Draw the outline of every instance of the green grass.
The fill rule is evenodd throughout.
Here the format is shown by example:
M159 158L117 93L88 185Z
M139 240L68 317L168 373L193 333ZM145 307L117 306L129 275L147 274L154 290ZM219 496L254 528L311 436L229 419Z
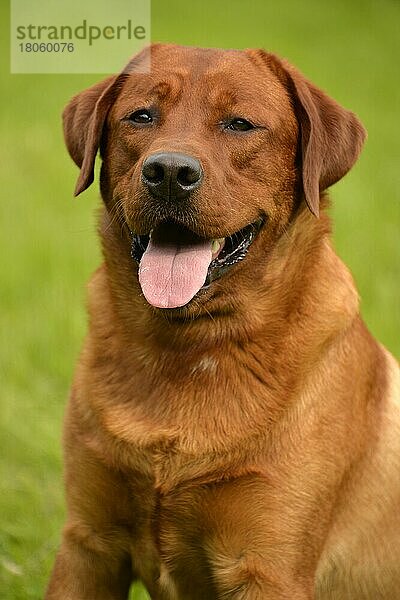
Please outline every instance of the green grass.
M9 75L7 37L3 34L0 121L1 224L0 251L1 318L0 371L1 382L0 457L1 480L0 507L0 598L7 600L40 600L59 539L64 512L61 470L60 435L62 416L74 365L85 331L85 283L100 258L95 232L95 208L100 204L96 185L78 199L71 198L77 172L63 146L59 114L70 96L99 79L95 76ZM395 355L400 355L398 293L400 254L399 233L400 218L399 143L399 91L398 78L400 5L392 0L326 1L321 0L297 1L223 1L154 0L152 4L153 39L195 45L230 47L266 47L286 57L343 104L357 112L369 131L369 140L355 169L332 190L335 243L338 251L353 271L362 299L362 312L370 329ZM3 6L0 13L5 34L9 18ZM139 587L131 596L138 600L146 597Z

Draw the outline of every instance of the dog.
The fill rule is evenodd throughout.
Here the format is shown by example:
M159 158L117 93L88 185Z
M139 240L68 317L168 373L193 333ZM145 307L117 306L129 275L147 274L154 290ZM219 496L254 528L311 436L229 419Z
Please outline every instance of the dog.
M66 415L64 438L67 520L46 596L47 600L126 600L132 580L141 580L154 600L394 600L400 597L400 420L398 363L371 335L360 317L358 295L350 273L331 247L327 189L345 175L356 161L365 138L365 130L355 115L337 104L285 60L262 50L218 50L155 44L135 56L120 74L110 77L75 96L64 110L64 136L69 153L80 170L76 195L92 184L96 153L101 155L100 187L103 203L99 227L104 261L89 283L89 333L79 359ZM151 56L151 70L142 68Z

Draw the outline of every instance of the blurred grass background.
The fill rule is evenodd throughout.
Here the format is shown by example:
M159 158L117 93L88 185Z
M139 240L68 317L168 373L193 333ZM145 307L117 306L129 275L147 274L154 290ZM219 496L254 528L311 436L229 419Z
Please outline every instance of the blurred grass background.
M1 230L0 243L1 327L0 360L1 393L0 444L0 598L7 600L40 600L54 558L64 514L60 437L62 416L73 369L86 328L85 303L85 282L101 258L95 233L95 208L100 204L96 185L78 199L71 198L78 172L64 149L60 124L60 112L71 96L99 79L96 75L9 75L8 10L3 1L0 12L3 34L1 38L0 150L1 196L0 208ZM152 39L191 45L226 47L263 47L284 56L343 105L355 111L368 129L369 139L359 161L351 173L331 190L336 249L352 270L362 298L362 313L371 331L398 357L400 321L398 291L400 277L399 84L398 77L400 4L395 0L310 0L306 2L254 0L248 3L235 0L152 0ZM130 597L141 600L147 595L137 586Z

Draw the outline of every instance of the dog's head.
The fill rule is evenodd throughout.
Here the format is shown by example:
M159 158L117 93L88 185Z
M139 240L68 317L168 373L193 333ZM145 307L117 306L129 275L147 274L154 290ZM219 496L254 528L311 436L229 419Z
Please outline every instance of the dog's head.
M244 51L203 49L156 44L131 60L123 73L109 78L74 97L64 111L64 131L68 151L81 170L76 189L77 195L92 183L95 158L99 147L102 159L101 190L108 210L116 212L132 233L132 260L138 267L140 286L149 303L159 308L174 308L188 305L195 296L205 303L213 296L213 282L218 280L227 295L236 293L231 277L261 277L265 253L272 248L305 199L309 210L318 217L321 192L344 176L356 160L366 134L354 114L344 109L309 82L294 68L275 56L259 50ZM139 72L147 52L151 52L151 72Z

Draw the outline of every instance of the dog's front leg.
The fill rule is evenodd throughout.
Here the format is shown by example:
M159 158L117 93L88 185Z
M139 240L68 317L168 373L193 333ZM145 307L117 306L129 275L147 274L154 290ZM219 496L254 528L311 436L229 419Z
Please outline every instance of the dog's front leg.
M131 565L130 545L132 540L132 512L131 499L126 483L120 474L107 467L82 441L77 435L73 436L67 428L66 445L66 472L67 522L64 528L61 546L58 552L45 599L48 600L126 600L133 577Z
M123 561L122 556L116 556L105 549L99 551L91 547L92 543L88 539L80 538L78 532L67 527L65 532L63 541L58 553L46 595L44 600L127 600L131 579L130 565L127 559Z

